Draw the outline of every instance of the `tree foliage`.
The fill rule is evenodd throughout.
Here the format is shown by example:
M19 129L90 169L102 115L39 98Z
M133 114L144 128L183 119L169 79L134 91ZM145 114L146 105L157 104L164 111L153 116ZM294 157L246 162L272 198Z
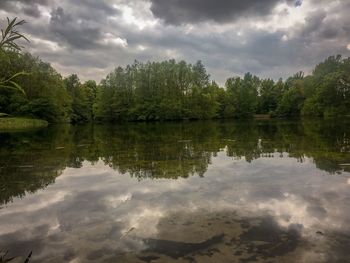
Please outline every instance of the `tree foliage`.
M177 62L173 60L168 61L142 63L135 61L135 63L124 68L118 67L112 72L102 81L98 92L97 101L97 110L96 115L97 119L110 121L127 120L137 121L160 120L195 119L204 119L216 117L217 109L216 95L217 85L209 82L209 77L203 64L199 61L194 65L188 64L183 61Z
M27 53L21 54L14 52L7 52L6 56L0 56L0 63L5 66L0 69L0 76L10 76L15 74L15 72L27 72L27 74L19 76L16 81L24 90L24 94L17 90L8 89L0 90L0 111L14 115L29 116L40 118L53 122L69 121L70 117L71 99L64 85L61 75L56 72L48 63L44 63L39 59ZM10 60L6 59L10 56Z

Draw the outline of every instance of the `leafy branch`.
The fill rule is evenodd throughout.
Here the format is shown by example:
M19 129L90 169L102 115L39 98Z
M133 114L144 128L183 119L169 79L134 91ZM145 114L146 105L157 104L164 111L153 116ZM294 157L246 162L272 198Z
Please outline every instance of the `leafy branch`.
M7 19L7 26L4 31L2 28L1 31L0 49L13 49L19 51L21 50L22 46L19 46L15 41L20 40L18 39L23 39L29 42L29 40L22 34L17 31L17 27L22 25L26 23L26 21L25 20L21 20L17 22L17 18L12 19L11 21L8 17Z
M22 34L17 31L18 27L26 23L24 20L17 21L17 17L11 20L7 17L7 25L5 29L1 29L0 51L4 52L7 50L21 51L22 46L20 46L15 42L18 40L23 39L29 42L29 40ZM28 73L24 72L19 72L8 78L0 78L0 89L12 89L17 90L21 92L25 95L25 91L23 89L18 83L13 80L19 76L28 75Z
M23 89L19 84L12 80L19 76L28 75L29 75L29 73L23 72L19 72L8 78L0 78L0 89L3 88L8 89L12 89L17 90L21 92L25 95L26 95L24 90Z

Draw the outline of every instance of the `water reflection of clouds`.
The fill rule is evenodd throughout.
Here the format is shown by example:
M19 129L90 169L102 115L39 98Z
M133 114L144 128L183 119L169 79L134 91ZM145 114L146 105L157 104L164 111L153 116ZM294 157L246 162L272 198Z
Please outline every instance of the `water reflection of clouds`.
M155 180L147 179L139 181L126 175L122 175L100 162L93 166L85 162L80 169L67 168L54 184L45 189L9 204L0 212L0 246L9 245L16 248L20 254L24 251L36 249L37 259L64 258L71 260L95 256L89 252L101 250L101 254L142 249L144 244L137 238L157 237L159 220L176 212L219 211L237 211L243 215L252 216L267 214L273 216L280 226L285 227L296 224L302 225L305 231L328 230L342 230L349 231L347 223L350 217L346 206L349 202L349 180L346 173L341 176L326 176L308 159L300 165L295 158L261 158L248 163L243 160L233 160L221 152L213 160L203 178L195 176L185 179L171 180L161 179Z
M304 225L305 228L318 227L322 224L322 227L328 228L332 227L340 229L345 225L349 216L346 207L348 203L349 196L348 192L349 188L347 184L346 173L341 176L331 176L327 175L322 171L316 169L312 159L306 158L304 163L296 165L296 160L287 158L283 159L267 158L260 158L249 164L242 162L234 166L228 163L225 175L229 169L236 170L234 179L240 187L244 183L244 191L240 191L241 196L236 203L238 210L240 206L251 211L268 211L284 226L295 223ZM228 188L226 196L230 195ZM228 183L232 178L227 178ZM239 193L239 188L235 190Z

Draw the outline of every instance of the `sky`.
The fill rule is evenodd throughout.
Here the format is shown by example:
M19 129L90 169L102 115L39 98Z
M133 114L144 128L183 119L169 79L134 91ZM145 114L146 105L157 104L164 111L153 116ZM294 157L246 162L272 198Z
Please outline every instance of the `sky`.
M28 22L20 29L30 39L30 43L23 43L26 50L48 62L64 76L75 73L83 80L93 79L99 81L117 66L124 66L137 61L159 61L169 59L184 60L192 64L201 59L212 79L223 85L227 78L250 72L261 77L277 79L281 77L285 78L301 70L308 74L312 72L313 67L330 55L340 54L344 56L350 56L350 0L229 0L62 0L0 0L0 24L4 25L6 17L24 19Z

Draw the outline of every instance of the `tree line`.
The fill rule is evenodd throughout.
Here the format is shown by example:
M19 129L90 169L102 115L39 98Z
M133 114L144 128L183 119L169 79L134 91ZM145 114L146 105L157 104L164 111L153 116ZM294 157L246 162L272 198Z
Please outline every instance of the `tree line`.
M350 114L350 59L339 56L332 56L316 66L312 74L307 76L300 72L284 80L261 79L249 73L241 77L232 77L226 80L225 87L221 87L211 80L200 60L194 66L183 61L177 62L173 60L143 63L137 62L129 66L117 68L98 84L92 80L81 83L76 73L64 78L48 64L27 53L11 52L0 55L0 77L5 78L22 71L27 73L16 78L16 82L21 86L24 92L18 89L0 89L0 111L8 114L22 116L31 116L53 122L130 121L171 120L195 119L230 118L250 118L257 114L268 114L278 117L290 117L309 116L326 117Z
M243 77L235 76L228 78L223 88L213 81L200 60L193 65L184 61L166 60L168 61L142 63L137 61L125 67L118 67L107 75L99 84L92 80L82 83L76 73L64 78L49 64L26 52L22 52L18 45L8 41L0 49L0 112L16 116L27 116L44 119L50 122L69 122L76 123L98 121L103 122L126 121L141 121L226 118L251 118L256 114L266 114L277 117L292 117L309 116L326 117L350 115L350 58L343 58L339 55L330 57L316 66L311 75L305 76L303 72L299 72L284 80L263 79L247 72ZM16 30L9 30L9 34L13 32L19 34ZM11 26L21 25L22 21ZM15 36L15 40L23 35ZM10 34L7 39L13 39ZM8 20L9 25L13 22Z

